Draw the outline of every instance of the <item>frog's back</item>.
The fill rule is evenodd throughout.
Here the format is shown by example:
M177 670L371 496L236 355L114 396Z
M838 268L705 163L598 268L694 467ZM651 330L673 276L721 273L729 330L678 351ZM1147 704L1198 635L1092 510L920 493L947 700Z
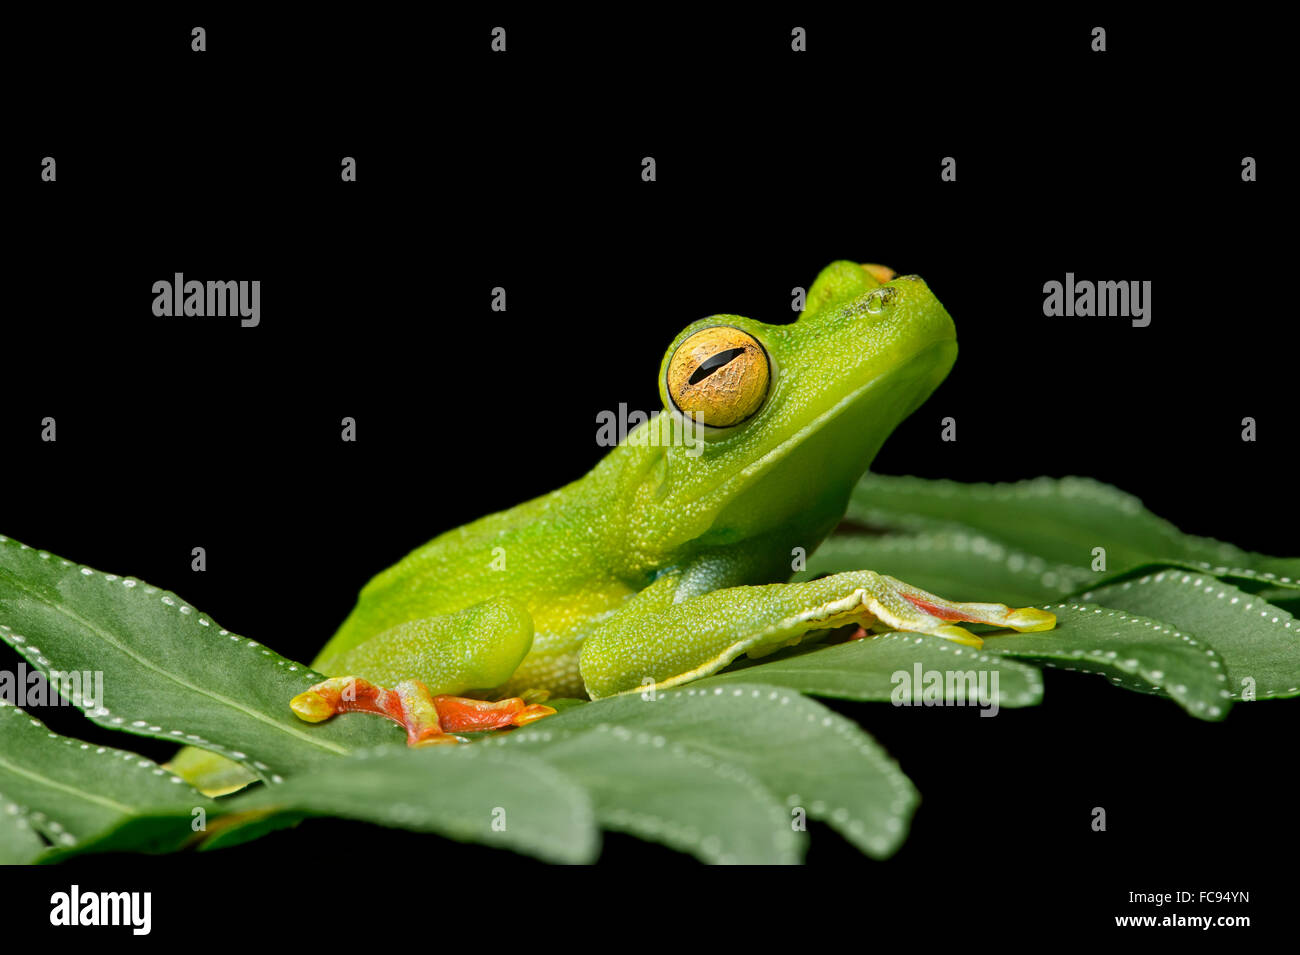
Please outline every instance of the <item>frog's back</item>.
M507 593L524 603L534 618L535 634L532 656L576 653L589 623L619 606L640 585L627 579L626 568L613 558L623 546L617 520L611 520L606 491L611 477L600 468L555 491L443 533L372 579L363 589L355 608L316 660L323 667L333 655L352 648L375 635L407 621L454 612Z

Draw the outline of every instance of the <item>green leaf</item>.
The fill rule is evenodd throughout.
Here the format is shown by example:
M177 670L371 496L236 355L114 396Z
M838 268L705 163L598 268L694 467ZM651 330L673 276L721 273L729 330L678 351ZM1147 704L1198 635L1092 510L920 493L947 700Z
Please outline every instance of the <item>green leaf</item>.
M289 809L271 809L232 813L217 820L217 827L198 845L198 850L203 852L235 847L262 837L276 831L295 827L305 819L309 818L310 814Z
M966 484L950 481L866 474L854 489L846 517L852 523L911 531L953 530L957 524L1054 563L1090 569L1093 547L1106 547L1108 572L1116 573L1153 561L1182 560L1245 568L1300 580L1300 558L1281 558L1251 553L1226 543L1186 534L1145 509L1138 498L1088 477L1041 478L1008 484Z
M17 865L30 863L46 849L46 845L29 820L28 815L22 808L0 792L0 865Z
M69 846L54 846L35 861L41 864L56 864L81 855L113 852L122 853L165 854L178 851L201 838L202 834L192 829L200 817L179 809L164 810L155 808L126 817L92 837Z
M747 772L786 806L785 825L788 831L794 808L802 807L811 818L825 820L861 850L880 859L892 854L903 842L917 802L916 790L888 754L854 723L810 699L774 686L726 682L714 677L675 690L657 691L651 701L636 693L607 698L536 724L539 731L572 731L608 724L633 732L638 743L629 753L644 751L646 739L688 746ZM519 734L501 738L500 745L509 745Z
M219 801L209 815L205 849L235 845L311 816L334 816L420 832L434 833L457 841L472 842L532 855L550 862L579 863L592 861L600 845L590 799L581 787L546 762L524 753L505 753L474 745L412 749L402 746L361 751L280 783ZM160 828L183 823L188 831L190 815L157 813L128 820L79 851L139 851L153 841Z
M696 686L735 683L758 683L776 685L816 696L862 701L891 701L900 682L894 678L900 671L911 677L917 664L925 671L970 674L977 686L979 674L984 672L989 702L1006 707L1035 706L1042 701L1042 681L1039 669L1014 662L1000 654L990 654L937 637L908 632L889 632L828 647L800 646L782 654L747 662L692 685ZM977 703L973 689L968 693L966 680L945 680L944 699L949 706L964 700ZM993 673L997 674L996 688L992 685Z
M1267 572L1200 561L1162 559L1145 563L1120 572L1101 575L1093 574L1094 580L1091 585L1092 589L1151 574L1162 569L1175 568L1213 577L1237 581L1239 586L1259 592L1268 591L1267 599L1300 599L1300 580Z
M1107 607L1077 603L1045 606L1058 616L1057 628L1049 632L1018 634L993 633L984 635L984 650L1063 669L1104 675L1115 684L1132 690L1169 696L1191 714L1206 720L1222 720L1231 704L1222 660L1211 647L1165 622Z
M310 768L326 759L402 738L400 728L388 721L347 716L316 725L301 722L288 707L290 698L325 677L250 640L228 632L173 594L129 577L100 573L0 536L0 636L35 666L46 672L102 671L106 698L101 701L82 699L51 678L93 721L105 727L209 749L240 763L266 781Z
M1244 678L1252 679L1255 699L1284 698L1300 695L1300 622L1287 611L1205 573L1166 570L1096 589L1080 598L1114 608L1158 618L1211 644L1221 657L1227 673L1227 688L1233 699L1240 699Z
M844 571L869 569L890 575L951 600L988 602L993 601L1019 606L1057 600L1096 580L1097 575L1085 568L1046 561L1041 557L1015 550L983 535L959 530L930 533L884 535L840 533L826 540L808 561L806 570L795 577L801 580Z
M455 840L506 848L555 862L578 863L593 860L599 847L590 798L575 781L546 763L522 753L505 754L477 744L413 749L400 746L359 753L276 786L249 793L229 801L231 811L270 810L350 818L387 826L439 834Z
M719 756L646 732L615 724L597 724L584 732L569 732L562 728L524 730L478 745L491 749L499 745L513 749L525 748L578 781L591 794L599 823L606 829L625 832L687 852L710 864L794 864L801 860L806 840L792 829L790 817L771 793L750 773Z
M70 846L110 828L136 813L160 807L172 809L186 820L176 834L182 838L189 836L188 818L192 808L212 806L209 800L191 789L180 779L139 754L84 742L52 732L44 724L9 703L0 703L0 791L20 807L27 820L55 845Z

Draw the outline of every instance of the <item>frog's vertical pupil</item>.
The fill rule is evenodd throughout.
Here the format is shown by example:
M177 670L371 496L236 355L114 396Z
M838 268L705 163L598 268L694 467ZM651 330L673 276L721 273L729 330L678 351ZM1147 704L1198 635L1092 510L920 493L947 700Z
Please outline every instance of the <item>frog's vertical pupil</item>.
M765 400L770 382L771 370L768 357L760 342L746 331L727 325L713 325L699 329L684 340L668 359L664 382L667 401L678 411L709 427L728 428L742 423L757 412Z
M746 352L746 348L738 347L724 350L717 353L707 359L698 366L688 379L689 384L694 385Z

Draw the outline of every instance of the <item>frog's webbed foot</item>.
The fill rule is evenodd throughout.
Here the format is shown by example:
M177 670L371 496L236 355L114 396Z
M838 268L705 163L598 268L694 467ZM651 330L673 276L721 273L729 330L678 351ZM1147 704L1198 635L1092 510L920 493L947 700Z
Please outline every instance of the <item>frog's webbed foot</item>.
M448 695L432 695L425 684L417 680L402 681L390 690L358 677L345 676L331 678L315 685L292 699L290 706L298 717L308 722L320 722L342 712L365 712L387 717L406 728L408 745L419 746L458 742L455 733L481 731L523 725L556 712L554 708L515 697L493 702Z

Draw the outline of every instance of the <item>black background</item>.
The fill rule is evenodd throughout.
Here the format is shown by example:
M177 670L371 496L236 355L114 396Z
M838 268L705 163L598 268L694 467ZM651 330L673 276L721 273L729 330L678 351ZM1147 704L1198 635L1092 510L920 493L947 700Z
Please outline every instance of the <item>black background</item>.
M439 532L572 481L597 461L595 414L604 409L657 407L656 373L664 347L684 324L717 311L788 322L790 294L835 258L877 261L923 276L956 320L962 352L949 380L884 446L875 470L976 481L1084 473L1123 487L1184 529L1279 555L1295 552L1295 319L1286 297L1294 246L1279 134L1291 120L1279 94L1276 30L1255 22L1142 23L1100 12L1084 17L783 12L679 16L640 8L619 15L236 18L201 13L10 22L12 112L3 169L10 266L0 353L0 531L36 547L177 591L223 624L297 658L310 658L346 614L364 580ZM1111 924L1132 890L1246 889L1255 924L1281 924L1297 851L1292 782L1300 708L1283 702L1238 707L1222 725L1192 721L1169 702L1125 693L1085 676L1049 672L1045 705L983 721L973 713L837 704L887 746L924 794L909 842L892 862L874 864L816 825L808 861L835 871L836 898L864 895L898 919L965 902L981 913L971 930L1014 919L1069 933ZM240 849L194 858L82 860L70 871L21 875L42 922L47 886L152 887L157 922L186 915L161 899L237 879L251 891L311 898L292 868L332 881L350 866L383 867L372 905L435 872L447 900L461 896L450 873L491 871L534 897L559 880L513 855L357 825L315 821ZM154 318L151 284L178 271L193 279L261 279L262 320ZM1081 279L1152 281L1152 322L1042 316L1042 285L1069 272ZM608 837L602 862L632 867L615 908L688 871L691 860L627 838ZM122 745L131 742L54 711L55 729ZM789 53L791 26L809 28L809 53ZM509 53L489 52L493 25L507 26ZM208 28L208 53L190 52L191 26ZM1108 27L1108 52L1090 52L1091 26ZM941 443L939 419L957 417L959 441ZM339 441L341 417L358 419L358 443ZM58 158L58 183L38 179L44 155ZM357 158L358 183L340 182L341 157ZM1090 831L1091 807L1107 807L1108 832ZM208 572L190 571L191 547L207 548ZM58 419L58 443L39 440L44 416ZM1257 158L1260 182L1240 181L1245 155ZM656 157L658 182L641 182L641 157ZM958 181L940 182L942 157L956 157ZM490 311L492 287L507 289L508 312ZM1244 416L1258 419L1259 441L1240 440Z

